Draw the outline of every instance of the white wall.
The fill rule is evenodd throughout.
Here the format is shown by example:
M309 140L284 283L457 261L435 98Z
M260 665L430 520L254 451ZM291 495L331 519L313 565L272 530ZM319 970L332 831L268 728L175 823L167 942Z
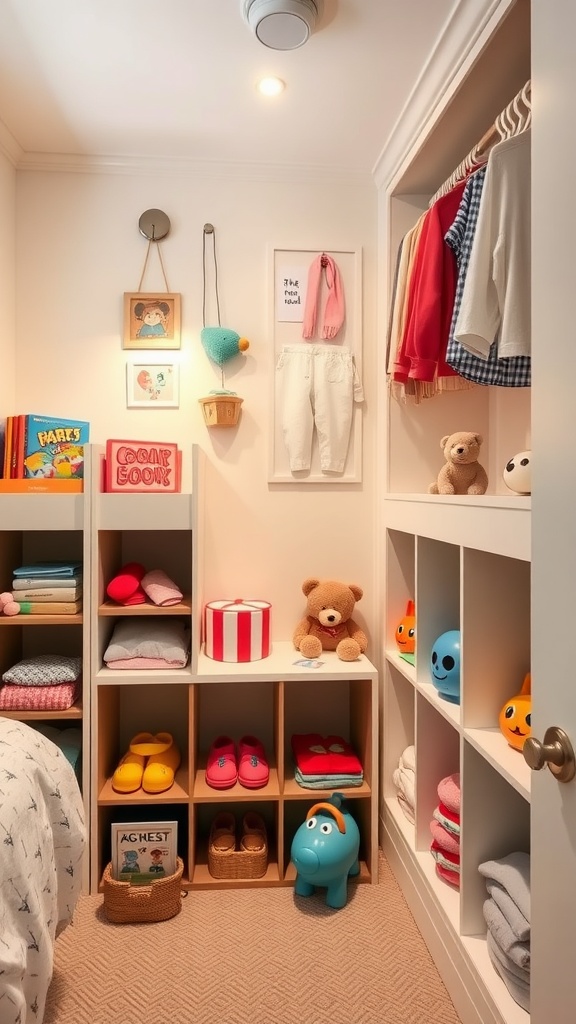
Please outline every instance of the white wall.
M2 311L0 337L0 416L9 415L15 411L15 339L16 335L15 314L15 234L16 212L16 173L13 165L0 149L0 307Z
M288 182L285 174L275 180L248 180L228 169L211 181L192 173L82 173L55 171L19 171L17 186L17 411L85 418L91 422L91 439L97 443L113 437L177 441L186 453L195 441L207 452L205 582L205 599L245 596L272 600L274 639L288 639L305 606L300 583L310 574L357 582L366 592L357 614L373 635L378 619L374 603L373 513L376 338L375 322L376 192L372 182L313 179ZM271 384L274 368L272 340L269 336L268 253L270 248L364 249L364 471L362 484L268 484L268 449L271 426ZM121 345L123 292L137 292L148 242L138 232L138 217L150 207L165 210L171 221L171 232L161 248L170 290L182 294L182 349L174 354L182 367L179 410L126 410L125 363L131 355ZM248 355L226 382L245 399L238 429L207 429L197 399L220 385L219 376L201 348L202 306L202 235L204 222L215 224L222 323L251 339ZM152 251L142 290L165 290L157 253ZM189 473L184 473L183 490L189 485Z

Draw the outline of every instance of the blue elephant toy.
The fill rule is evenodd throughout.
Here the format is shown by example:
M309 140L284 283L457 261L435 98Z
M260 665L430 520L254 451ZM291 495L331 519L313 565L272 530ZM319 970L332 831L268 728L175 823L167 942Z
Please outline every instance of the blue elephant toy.
M326 904L335 909L345 907L347 900L347 876L357 876L360 870L358 858L360 839L359 829L352 815L342 807L343 795L335 792L328 801L315 804L308 812L305 820L299 827L292 840L291 857L297 871L295 894L308 897L313 894L315 887L327 887Z

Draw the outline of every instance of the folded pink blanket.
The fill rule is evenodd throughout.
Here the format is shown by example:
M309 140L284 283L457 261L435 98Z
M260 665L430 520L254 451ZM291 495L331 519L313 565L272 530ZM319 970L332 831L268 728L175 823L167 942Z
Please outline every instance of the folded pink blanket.
M37 686L28 685L6 684L0 687L0 710L66 710L72 706L80 695L81 690L80 679L73 682L67 682L58 684Z
M122 670L127 669L153 669L157 670L183 667L181 660L170 661L165 659L156 658L134 657L136 658L119 659L108 661L107 664L110 668Z
M437 788L438 795L442 803L450 810L459 814L461 801L460 792L460 773L453 773L440 781Z

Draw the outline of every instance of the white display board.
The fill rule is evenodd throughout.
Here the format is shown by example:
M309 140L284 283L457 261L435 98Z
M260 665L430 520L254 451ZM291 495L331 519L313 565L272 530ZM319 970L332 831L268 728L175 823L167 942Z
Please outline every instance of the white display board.
M270 250L269 261L270 335L274 345L274 368L272 388L272 405L273 423L271 433L269 483L359 483L362 478L362 423L364 403L354 402L350 438L343 472L326 472L321 470L316 426L313 431L310 470L291 471L283 435L282 412L281 375L277 368L284 347L296 344L331 345L351 350L360 382L362 379L362 250L344 249L297 249L275 247ZM322 271L316 296L317 320L314 338L303 339L303 324L310 266L322 254L332 258L338 270L344 298L345 318L335 338L322 340L322 327L329 290L325 272Z

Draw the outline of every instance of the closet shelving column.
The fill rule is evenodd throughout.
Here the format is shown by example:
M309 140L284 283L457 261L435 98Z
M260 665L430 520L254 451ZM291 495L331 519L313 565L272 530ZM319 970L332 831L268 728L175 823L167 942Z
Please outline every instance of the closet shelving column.
M332 789L305 789L295 781L290 742L292 734L315 732L325 735L340 735L350 740L363 765L364 779L362 786L343 790L361 832L360 865L360 882L378 881L377 793L378 783L378 672L365 655L350 663L340 661L334 652L322 652L322 667L314 670L295 665L300 656L290 641L274 642L271 654L261 661L249 663L220 663L209 658L201 651L198 664L198 754L193 803L205 805L198 821L198 847L193 887L292 885L295 880L295 870L289 859L293 835L305 817L308 807L331 795ZM205 824L220 805L240 815L251 805L265 816L271 843L271 856L266 876L259 880L224 882L213 879L208 872L205 850ZM222 731L237 739L244 732L255 733L262 738L268 754L271 771L269 784L261 790L248 791L238 784L229 790L218 792L205 784L206 757L212 738Z
M473 390L440 394L416 404L389 396L383 432L386 438L386 482L381 495L381 541L386 627L383 647L384 683L384 732L382 778L383 845L465 1024L527 1024L530 1015L514 1001L489 959L482 905L488 895L477 865L516 850L530 851L530 773L520 753L509 747L498 728L498 710L519 689L530 664L530 498L512 494L502 482L502 470L513 453L530 447L530 389L478 387ZM429 112L383 183L383 238L391 282L398 245L440 187L530 77L529 4L500 3L497 21L484 33L482 47L470 48L439 108ZM489 475L488 493L481 496L439 496L426 493L444 461L439 439L458 430L477 430L484 438L480 458ZM431 852L430 822L438 802L437 782L455 771L461 775L460 890L452 888L438 876ZM441 699L431 680L430 658L435 638L448 629L461 630L461 705ZM392 775L403 749L414 744L416 768L414 825L402 813ZM395 627L405 613L408 598L416 601L416 665L401 660L394 641Z
M90 770L90 695L89 616L87 610L87 597L90 587L89 522L90 506L88 493L67 494L45 493L0 494L0 578L2 590L10 590L14 568L22 564L48 560L69 559L83 561L84 610L74 615L36 615L0 616L0 675L22 658L48 653L81 656L83 685L81 698L70 709L63 711L0 711L0 716L29 722L40 721L62 728L78 724L82 729L82 789L87 821L89 816ZM87 849L83 867L83 890L89 887L89 857ZM89 451L85 461L89 463Z
M199 515L203 454L195 445L192 450L192 493L161 494L125 494L101 492L103 449L95 447L92 470L92 499L91 674L93 695L91 844L92 848L91 891L98 891L104 867L110 858L110 825L112 821L147 820L177 820L179 824L179 853L185 864L183 884L188 886L194 858L190 817L195 742L194 685L200 635L200 594ZM140 670L116 670L107 667L102 659L116 622L127 616L143 621L152 617L172 617L185 622L191 631L191 655L188 665L182 669ZM183 758L172 788L154 796L140 789L136 793L120 794L111 786L112 774L134 735L140 731L169 731L177 742ZM162 568L179 586L184 596L180 604L164 608L151 604L122 607L106 599L106 584L129 561L141 562L147 570Z

